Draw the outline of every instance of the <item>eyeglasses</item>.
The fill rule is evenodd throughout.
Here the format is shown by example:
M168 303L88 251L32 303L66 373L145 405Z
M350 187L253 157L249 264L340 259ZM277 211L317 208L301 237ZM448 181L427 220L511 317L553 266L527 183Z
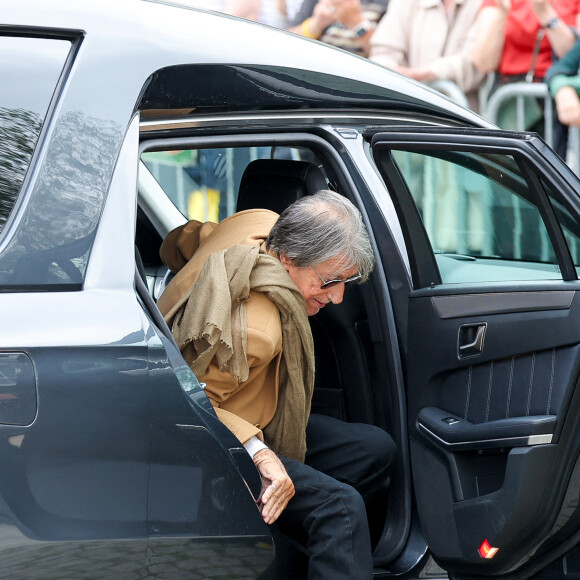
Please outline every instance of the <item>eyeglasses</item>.
M317 271L313 266L312 268L322 282L321 289L324 289L334 287L340 284L346 284L360 280L362 277L361 273L346 279L334 279L326 281Z

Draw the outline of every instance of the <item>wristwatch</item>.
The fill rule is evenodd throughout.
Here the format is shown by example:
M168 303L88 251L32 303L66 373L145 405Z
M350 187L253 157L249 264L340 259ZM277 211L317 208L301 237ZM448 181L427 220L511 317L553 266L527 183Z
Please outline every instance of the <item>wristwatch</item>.
M546 23L543 27L543 28L548 29L552 29L557 27L560 21L560 20L557 16L555 17L554 17Z
M375 25L368 20L365 19L356 26L353 30L358 37L363 37L366 33L375 28Z

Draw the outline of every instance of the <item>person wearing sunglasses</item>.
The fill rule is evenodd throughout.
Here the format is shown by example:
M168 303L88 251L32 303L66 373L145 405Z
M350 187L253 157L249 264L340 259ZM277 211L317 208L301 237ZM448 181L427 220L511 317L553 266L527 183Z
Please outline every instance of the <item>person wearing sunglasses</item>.
M374 267L373 251L360 212L348 199L334 192L324 190L294 202L280 215L265 209L246 210L233 215L218 224L191 222L170 233L161 247L161 258L176 275L157 302L186 361L202 383L219 419L232 431L252 457L262 479L262 493L256 500L265 523L275 526L275 533L292 539L308 557L308 578L373 578L371 541L364 499L386 491L396 445L385 431L372 425L345 423L331 417L310 413L314 379L314 344L308 318L330 303L341 304L347 284L366 282ZM288 578L288 568L278 560L277 578Z

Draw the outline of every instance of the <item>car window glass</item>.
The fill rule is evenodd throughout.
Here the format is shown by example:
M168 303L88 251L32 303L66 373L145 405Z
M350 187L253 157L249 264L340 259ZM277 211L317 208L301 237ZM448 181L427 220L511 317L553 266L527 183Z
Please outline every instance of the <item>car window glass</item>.
M142 160L172 202L187 219L195 219L203 222L208 221L219 222L235 212L238 191L243 172L249 163L257 159L288 159L308 161L320 166L320 162L310 149L303 147L269 146L257 146L253 147L242 147L195 149L185 149L166 151L150 151L142 154Z
M15 205L34 151L56 86L71 46L69 41L50 39L0 36L0 73L2 80L2 86L0 90L0 233L4 227Z
M392 155L415 203L435 255L442 282L447 284L473 282L560 279L561 274L549 236L533 196L513 157L509 156L468 153L439 152L393 151Z

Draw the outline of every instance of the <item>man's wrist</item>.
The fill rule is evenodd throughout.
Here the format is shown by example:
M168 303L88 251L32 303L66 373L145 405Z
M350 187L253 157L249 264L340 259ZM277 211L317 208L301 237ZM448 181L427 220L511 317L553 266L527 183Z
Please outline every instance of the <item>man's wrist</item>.
M244 445L244 446L249 455L253 458L256 454L265 449L268 449L267 445L257 437L253 435Z

